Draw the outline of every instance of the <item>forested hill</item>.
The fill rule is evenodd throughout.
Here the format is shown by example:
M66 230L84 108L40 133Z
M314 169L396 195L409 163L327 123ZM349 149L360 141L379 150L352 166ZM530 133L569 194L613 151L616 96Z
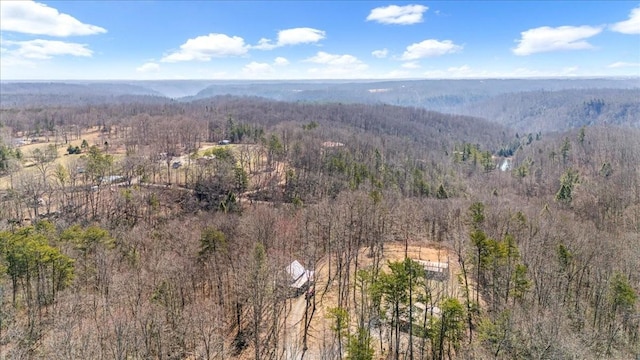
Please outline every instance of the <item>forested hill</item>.
M91 82L87 83L75 82L71 83L59 82L0 82L0 108L59 106L78 106L90 104L121 103L138 101L152 103L168 102L169 100L161 93L138 84L131 84L112 82Z
M260 96L285 101L312 102L329 102L375 104L380 103L421 108L448 113L462 114L485 118L493 122L508 126L520 132L539 132L560 131L588 125L618 125L640 127L640 120L637 115L640 111L640 83L636 80L428 80L424 81L402 81L355 83L311 83L235 84L213 85L203 90L189 100L227 94Z
M471 79L467 80L408 80L332 82L328 81L258 81L216 82L191 97L184 97L189 100L220 95L242 95L257 96L286 101L352 102L359 103L383 103L396 105L424 107L436 110L446 110L507 93L534 91L542 90L547 91L594 89L640 89L639 79Z
M311 103L384 104L419 108L435 111L480 117L511 127L520 132L537 132L560 131L587 125L618 125L638 127L639 122L636 115L640 106L640 81L636 78L626 79L560 79L502 80L498 79L472 80L407 80L385 81L220 81L166 81L64 82L36 83L0 82L0 108L55 106L66 106L133 103L166 104L175 101L187 103L224 95L258 97L281 101Z
M0 119L0 359L298 359L400 359L413 352L415 359L635 359L640 353L640 246L640 128L618 126L587 126L562 132L519 135L502 125L477 118L385 104L286 102L251 97L225 96L182 102L145 103L132 98L131 102L2 108ZM294 261L315 274L302 288L293 287L302 277L291 278Z
M557 131L591 125L617 125L640 128L640 89L589 89L577 90L546 91L534 91L502 94L467 106L463 109L462 113L479 116L510 127L518 131L530 132L547 131Z
M380 104L376 105L326 103L299 103L281 102L259 98L224 96L186 103L175 102L161 105L136 103L78 107L19 109L1 110L2 126L26 134L42 134L48 131L59 134L71 134L75 129L99 126L105 130L127 128L141 134L129 140L159 149L167 139L153 137L148 134L166 134L178 142L182 137L193 138L198 137L211 143L229 138L233 143L271 141L264 131L274 133L283 145L283 149L299 156L294 162L307 162L306 156L317 157L325 142L343 144L354 152L348 157L367 164L374 170L373 160L377 155L389 163L389 167L404 171L405 167L425 167L448 162L456 147L472 146L488 153L494 153L513 144L515 133L503 126L478 118L467 116L445 114L421 109ZM433 182L441 182L449 176L439 170L433 172Z
M317 123L332 131L336 132L335 136L344 137L346 133L350 137L366 134L374 134L378 136L389 136L404 139L406 143L420 144L431 150L451 149L453 144L465 142L484 145L496 151L513 137L514 133L504 126L477 117L444 114L419 108L403 107L380 104L376 105L327 103L301 103L279 102L258 98L225 96L198 101L184 105L184 109L203 109L218 116L225 116L245 122L270 127L283 123Z

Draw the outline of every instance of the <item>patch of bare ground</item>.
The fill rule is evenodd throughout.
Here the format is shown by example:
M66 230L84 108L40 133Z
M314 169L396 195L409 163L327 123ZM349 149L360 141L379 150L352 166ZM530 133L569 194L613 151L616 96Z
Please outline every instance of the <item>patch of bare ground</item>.
M336 307L338 303L338 287L336 282L330 280L329 257L324 257L316 265L316 295L307 301L302 295L292 300L292 305L287 317L284 333L286 359L296 360L303 359L320 359L324 357L333 340L332 321L327 317L328 309ZM382 258L382 271L388 271L387 261L402 261L406 256L414 260L441 262L449 262L449 277L443 281L429 280L429 286L435 299L442 299L446 297L455 297L461 299L464 295L463 290L457 280L461 271L455 253L449 249L437 244L419 243L411 243L406 246L402 243L385 243ZM372 265L372 259L367 256L369 248L364 248L359 251L357 262L357 268L362 269ZM375 339L373 346L376 350L376 356L383 357L380 353L380 343ZM307 317L308 330L305 340L305 312ZM332 277L335 270L331 269ZM351 325L355 328L353 321Z
M105 133L100 131L98 127L94 127L82 133L81 137L67 142L51 137L36 137L31 139L32 143L24 145L18 147L22 154L24 159L21 164L21 168L11 175L0 176L0 190L5 190L12 187L12 181L15 181L22 176L30 177L35 175L37 170L31 158L33 151L37 149L44 151L48 146L52 145L56 146L58 156L49 167L54 170L59 164L67 168L85 154L68 154L67 150L68 146L81 147L83 140L86 140L89 146L95 145L103 148L106 141L109 145L108 153L113 155L118 159L124 156L125 152L124 147L117 144Z

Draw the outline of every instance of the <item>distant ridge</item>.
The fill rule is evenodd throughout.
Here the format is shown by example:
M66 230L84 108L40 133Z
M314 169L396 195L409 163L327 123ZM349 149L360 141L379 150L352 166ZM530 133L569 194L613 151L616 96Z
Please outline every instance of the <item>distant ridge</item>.
M70 106L133 102L144 103L190 102L220 96L258 97L285 102L363 104L384 104L420 108L441 112L482 117L522 132L555 131L589 125L613 124L640 127L640 121L635 116L640 110L640 78L556 78L552 79L477 79L443 80L305 80L289 81L267 80L211 80L89 81L0 81L0 108L46 106ZM604 104L596 109L589 109L593 101ZM519 106L506 106L515 103Z

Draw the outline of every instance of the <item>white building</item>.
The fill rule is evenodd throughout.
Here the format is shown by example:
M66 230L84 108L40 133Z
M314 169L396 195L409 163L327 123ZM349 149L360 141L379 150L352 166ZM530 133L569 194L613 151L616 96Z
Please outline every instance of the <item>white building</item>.
M285 270L288 275L289 285L290 289L297 295L299 295L305 291L310 285L314 280L314 271L306 269L295 259L291 264L286 267Z

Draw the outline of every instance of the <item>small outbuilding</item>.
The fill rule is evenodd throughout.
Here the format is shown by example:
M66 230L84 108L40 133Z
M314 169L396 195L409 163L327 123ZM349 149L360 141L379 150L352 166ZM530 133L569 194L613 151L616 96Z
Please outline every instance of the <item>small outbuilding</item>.
M289 288L291 292L295 297L305 292L314 281L314 271L306 269L303 265L296 260L295 260L284 269L288 276Z
M422 265L425 270L427 278L436 280L443 281L449 278L449 265L448 261L446 262L442 262L426 260L414 260Z

